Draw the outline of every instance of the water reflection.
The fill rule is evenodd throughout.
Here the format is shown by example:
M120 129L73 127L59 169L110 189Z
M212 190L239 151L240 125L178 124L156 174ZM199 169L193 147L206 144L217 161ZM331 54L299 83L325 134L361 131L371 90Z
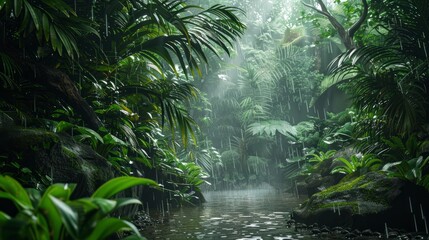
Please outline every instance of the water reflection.
M193 239L254 239L252 240L267 239L285 240L288 239L311 239L310 237L301 235L293 230L286 227L286 220L289 219L290 211L300 203L292 196L284 193L280 193L270 187L266 187L262 189L232 191L210 192L205 193L207 202L200 207L182 208L170 214L169 222L143 233L148 239L168 239L172 240Z

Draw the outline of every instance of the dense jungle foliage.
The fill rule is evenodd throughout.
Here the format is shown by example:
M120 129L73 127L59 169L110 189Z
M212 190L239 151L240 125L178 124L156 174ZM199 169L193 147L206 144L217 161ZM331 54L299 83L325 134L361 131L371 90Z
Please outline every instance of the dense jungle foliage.
M49 171L40 171L27 164L26 150L7 149L0 152L0 198L13 202L20 214L14 215L0 208L0 230L17 224L23 237L29 232L34 239L57 238L68 239L101 239L127 228L135 233L130 239L142 238L132 223L113 216L117 208L131 204L164 208L164 199L176 204L202 201L201 188L216 190L248 187L265 182L282 189L293 186L299 180L314 173L324 161L335 159L336 165L331 171L333 175L358 176L376 170L407 180L429 189L428 154L429 142L428 87L429 2L425 0L282 1L236 0L0 0L0 93L0 126L2 130L21 129L38 129L88 146L110 165L115 178L87 198L71 198L75 186L59 184ZM134 197L140 198L108 200L114 195L136 185L145 185L144 193ZM50 150L51 144L42 142L43 148ZM84 226L89 220L93 222L92 229ZM9 141L2 135L2 146ZM116 224L117 228L102 232ZM40 221L28 223L36 217Z

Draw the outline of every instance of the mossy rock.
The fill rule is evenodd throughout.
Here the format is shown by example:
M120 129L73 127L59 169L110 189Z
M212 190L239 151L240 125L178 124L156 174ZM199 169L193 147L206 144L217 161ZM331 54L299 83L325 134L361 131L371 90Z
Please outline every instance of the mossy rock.
M318 163L314 165L314 170L313 168L312 173L304 179L306 191L310 196L320 191L336 184L343 178L343 174L331 174L332 169L339 164L332 158Z
M329 226L341 226L364 229L369 228L379 230L383 230L385 222L390 227L405 229L410 231L414 231L414 219L413 215L410 211L410 205L409 200L411 200L417 220L417 224L422 230L424 227L420 211L420 204L422 205L422 209L429 214L429 205L426 200L429 199L429 193L423 188L397 178L391 178L380 172L369 172L367 174L341 182L311 196L307 201L302 204L302 207L294 211L294 217L298 221L310 224L315 222Z
M6 156L6 161L19 163L22 167L26 167L32 170L32 175L48 176L56 183L77 183L77 187L74 193L75 197L89 196L97 187L115 176L114 171L109 163L101 156L94 151L89 146L75 142L72 137L43 130L35 129L29 129L13 128L11 129L0 129L0 156ZM26 186L30 188L35 186Z

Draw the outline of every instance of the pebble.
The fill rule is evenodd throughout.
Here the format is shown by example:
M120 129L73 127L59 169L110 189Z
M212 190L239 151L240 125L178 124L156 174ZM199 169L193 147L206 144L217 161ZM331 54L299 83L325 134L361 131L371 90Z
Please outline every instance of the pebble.
M352 239L358 236L352 232L347 234L344 236L348 239Z
M320 234L321 232L319 228L313 228L312 231L313 234Z
M366 229L361 232L362 236L373 236L373 232L369 229Z

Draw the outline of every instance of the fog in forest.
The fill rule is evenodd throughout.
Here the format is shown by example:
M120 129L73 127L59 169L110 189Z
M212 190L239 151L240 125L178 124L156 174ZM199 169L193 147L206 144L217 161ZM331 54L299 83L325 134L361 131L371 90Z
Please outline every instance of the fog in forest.
M0 3L0 239L255 239L428 239L429 185L429 0L91 0L13 0Z

